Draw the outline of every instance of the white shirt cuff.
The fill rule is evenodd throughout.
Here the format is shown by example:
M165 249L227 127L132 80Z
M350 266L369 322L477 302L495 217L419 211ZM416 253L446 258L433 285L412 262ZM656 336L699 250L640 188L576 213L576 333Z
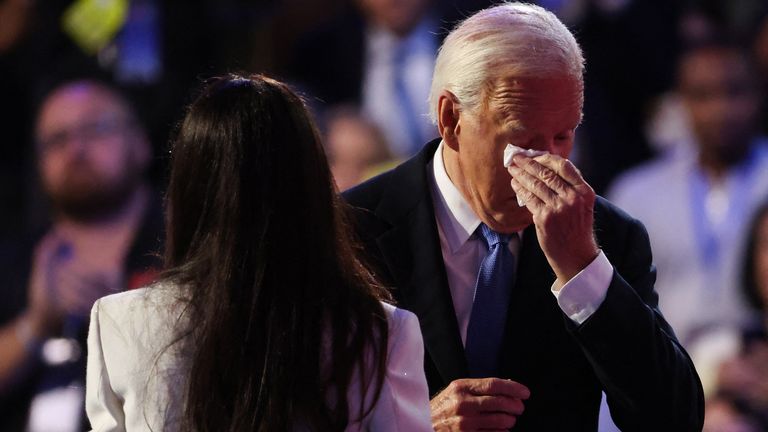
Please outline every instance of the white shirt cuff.
M556 298L561 309L571 320L580 325L588 319L601 305L605 297L613 275L613 267L601 249L598 256L585 268L562 286L558 291L555 284L550 288Z

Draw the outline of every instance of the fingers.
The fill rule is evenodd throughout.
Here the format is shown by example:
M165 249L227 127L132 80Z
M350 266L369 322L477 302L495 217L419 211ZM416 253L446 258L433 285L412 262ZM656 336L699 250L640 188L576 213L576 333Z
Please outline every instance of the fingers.
M523 185L514 177L510 180L510 184L517 197L519 205L527 207L531 213L535 213L539 211L539 209L545 206L545 202Z
M507 430L515 425L518 416L524 412L524 400L531 396L528 388L521 384L513 381L495 378L485 379L463 379L454 381L431 401L432 419L435 430Z
M546 154L535 158L527 158L531 161L547 167L572 186L578 186L584 184L585 182L579 171L569 160L553 154Z
M33 265L29 285L30 308L33 309L35 314L41 316L45 316L56 313L57 306L56 295L53 289L57 257L56 251L58 250L62 240L54 234L48 233L40 242L35 249Z
M557 206L560 200L574 195L575 191L571 185L567 183L553 171L529 159L525 159L531 164L525 164L523 168L514 165L509 167L509 172L512 177L510 184L515 192L530 209L534 210L540 206L539 202L548 206Z
M559 171L568 171L568 169L563 167L565 160L556 156L548 154L534 158L530 158L522 156L516 156L514 160L514 164L509 167L510 173L521 183L527 187L544 201L549 201L544 198L551 195L563 195L573 191L574 184L572 184L562 177ZM560 158L557 163L551 158ZM546 160L548 164L540 163Z
M583 182L572 164L566 160L552 155L543 155L535 159L520 156L516 156L514 160L515 163L508 168L510 174L517 183L512 185L516 193L528 191L532 197L534 196L544 203L550 206L555 206L560 199L572 199L577 193L576 185L580 186ZM566 180L560 173L565 174L571 181ZM528 201L524 195L525 202Z
M478 413L502 413L516 416L522 414L524 410L524 404L521 398L513 398L502 396L476 396L472 397L468 397L457 405L457 414L462 415L472 415Z
M453 381L457 385L476 395L499 396L504 396L512 398L527 399L530 397L530 390L525 386L517 382L511 380L496 378L483 378L481 379L469 379Z
M514 191L530 211L536 212L544 206L555 208L576 203L580 197L593 199L595 191L585 182L577 168L569 161L556 155L548 154L532 158L516 155L513 163L508 169L512 178L510 183Z

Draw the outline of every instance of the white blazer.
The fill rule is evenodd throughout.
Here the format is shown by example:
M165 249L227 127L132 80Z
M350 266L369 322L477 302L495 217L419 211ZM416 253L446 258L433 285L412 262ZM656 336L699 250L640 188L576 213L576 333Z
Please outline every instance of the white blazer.
M156 285L151 287L111 295L97 301L92 308L88 341L88 357L86 387L86 412L94 431L162 431L178 429L178 417L183 408L186 370L183 354L173 344L173 327L181 313L175 302L176 287L166 285ZM388 353L384 383L377 403L364 419L348 426L347 431L369 430L376 431L431 431L428 390L423 368L423 344L416 315L384 303L389 325ZM348 392L351 413L356 413L355 404L362 400L360 385L354 377ZM364 397L367 402L374 396L372 387Z

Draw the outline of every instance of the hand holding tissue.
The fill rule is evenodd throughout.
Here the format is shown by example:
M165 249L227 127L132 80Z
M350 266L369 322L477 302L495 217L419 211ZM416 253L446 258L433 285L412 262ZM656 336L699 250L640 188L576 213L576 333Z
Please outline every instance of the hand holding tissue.
M514 156L518 154L523 154L523 155L531 158L550 153L546 151L535 150L531 149L525 149L508 143L504 151L503 163L505 167L511 166ZM520 207L524 207L525 203L518 194L517 198L517 202Z

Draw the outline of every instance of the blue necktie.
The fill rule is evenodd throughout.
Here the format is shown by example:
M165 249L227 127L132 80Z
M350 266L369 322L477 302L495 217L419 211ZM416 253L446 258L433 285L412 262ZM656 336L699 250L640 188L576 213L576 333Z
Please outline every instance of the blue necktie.
M499 372L500 354L511 290L514 278L514 257L507 246L512 236L495 232L481 222L477 232L487 245L489 253L482 261L478 274L471 313L466 336L465 353L471 377L476 378L497 376Z

